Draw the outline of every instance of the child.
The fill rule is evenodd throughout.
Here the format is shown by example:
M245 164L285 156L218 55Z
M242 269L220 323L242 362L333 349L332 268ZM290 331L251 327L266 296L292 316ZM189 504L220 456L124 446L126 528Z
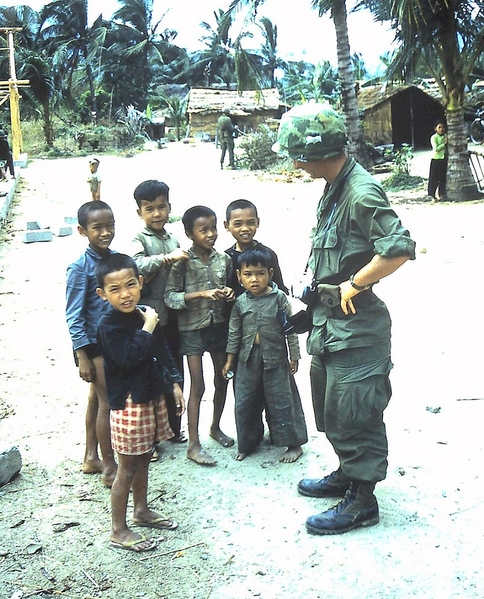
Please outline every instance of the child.
M273 270L273 280L277 285L279 289L288 295L289 291L284 284L276 253L272 250L255 240L254 237L260 223L256 206L250 201L243 199L239 199L230 203L226 210L226 219L224 223L225 229L230 232L237 242L225 251L232 258L233 268L230 280L228 284L234 289L236 296L244 292L243 286L239 283L236 272L237 259L241 252L251 248L264 250L268 251L271 256L271 267Z
M435 126L435 133L431 136L430 140L433 151L430 167L428 185L428 194L432 199L433 202L444 199L446 188L447 160L447 147L448 139L446 133L446 126L444 122L438 121ZM439 194L438 198L436 197L437 189Z
M256 448L263 438L264 430L261 413L265 410L272 443L279 447L288 447L279 458L279 462L294 463L302 453L301 445L307 442L307 431L299 394L292 391L291 378L297 371L300 355L297 334L287 335L290 360L288 364L286 342L283 329L284 316L291 314L291 307L285 294L272 281L272 256L266 250L250 249L239 254L237 265L237 277L246 291L235 300L230 319L226 362L222 370L223 375L234 368L234 364L238 361L235 382L235 414L237 431L238 449L234 459L241 461Z
M156 311L148 306L138 308L143 280L133 259L125 254L113 254L100 263L96 271L98 296L110 303L111 309L104 315L99 324L97 337L105 359L105 372L111 416L111 434L113 447L118 453L119 465L111 491L112 525L110 540L112 546L136 552L143 552L154 548L156 543L143 537L128 528L126 521L127 504L131 487L133 494L133 521L136 526L160 529L176 529L177 523L149 509L147 501L148 468L154 443L170 437L173 433L169 427L164 394L169 388L175 398L178 416L184 412L184 398L179 384L182 379L163 340Z
M97 157L91 157L89 160L89 167L91 174L87 180L90 186L91 196L92 194L92 200L100 200L101 198L100 194L101 184L101 178L98 172L98 169L100 161Z
M202 366L202 356L205 351L209 351L214 367L214 382L215 388L213 414L210 436L224 447L231 447L235 441L220 430L220 421L226 398L227 382L221 373L225 360L225 349L227 338L227 322L226 303L234 300L234 291L227 286L227 279L231 271L231 259L225 253L221 254L214 250L214 244L217 238L216 216L212 209L203 206L195 206L186 211L182 219L186 234L193 243L189 252L189 260L175 263L169 273L165 293L165 303L172 308L178 310L178 324L180 332L181 355L186 355L191 379L191 384L188 402L188 420L189 442L187 452L188 458L201 465L215 465L216 461L201 446L198 433L200 404L204 391L204 382Z
M169 199L169 188L165 183L155 180L146 180L136 187L134 195L138 208L137 212L139 217L144 221L145 227L137 233L133 241L132 253L140 273L144 277L143 302L155 309L159 317L159 324L163 329L166 336L167 342L178 369L182 373L182 360L179 349L179 337L176 312L168 309L164 301L164 292L169 271L172 264L181 260L188 260L188 253L180 249L177 239L165 229L171 210ZM175 435L169 440L174 443L185 443L187 439L181 429L181 419L178 415L172 395L167 392L166 399L170 427Z
M107 305L101 300L96 292L95 269L100 260L111 253L109 247L115 235L115 224L112 210L105 202L85 203L78 209L78 232L89 240L89 245L85 253L67 268L66 303L66 318L73 346L75 360L81 378L90 384L86 414L86 446L82 469L83 473L94 473L101 472L101 480L105 486L110 487L115 477L116 465L110 441L109 420L109 408L106 394L102 354L96 340L96 333L99 320L107 310ZM103 461L99 460L97 449L98 441Z

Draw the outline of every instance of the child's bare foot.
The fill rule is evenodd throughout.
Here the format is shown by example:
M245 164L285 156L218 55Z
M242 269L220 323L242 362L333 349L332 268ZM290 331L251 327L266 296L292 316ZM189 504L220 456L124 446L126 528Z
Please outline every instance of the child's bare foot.
M279 462L286 463L292 463L296 461L302 454L302 450L301 446L292 446L287 449L279 458Z
M233 458L237 461L241 461L245 459L247 456L247 454L245 453L239 452L235 452L237 453L233 454Z
M82 466L82 472L86 474L101 473L103 470L103 461L98 458L94 458L92 459L85 459Z
M221 446L226 448L234 446L234 439L224 434L220 429L216 429L212 427L210 430L210 436L220 444Z
M187 457L198 464L208 466L212 466L216 464L216 461L209 453L202 449L200 445L193 446L189 446L187 450Z
M108 488L111 488L113 483L116 476L116 469L112 470L103 470L103 471L101 475L101 480L102 484Z

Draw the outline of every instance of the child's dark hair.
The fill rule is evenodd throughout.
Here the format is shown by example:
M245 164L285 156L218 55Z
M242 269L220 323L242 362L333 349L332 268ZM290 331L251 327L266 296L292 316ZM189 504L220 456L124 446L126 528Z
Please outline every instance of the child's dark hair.
M247 249L240 253L237 257L237 269L240 270L242 269L243 265L248 266L256 266L260 265L268 269L272 268L272 258L270 254L267 250L261 249Z
M110 206L104 202L99 200L94 200L96 201L91 201L84 204L79 208L77 215L79 225L86 229L88 222L90 213L101 210L107 210L113 213L113 212Z
M182 222L184 226L186 232L192 233L195 220L199 218L206 217L214 217L216 220L216 215L214 211L206 206L202 206L198 205L190 208L185 212L182 218Z
M129 269L133 270L134 275L137 279L139 276L139 271L136 263L132 257L121 253L112 253L100 261L96 268L95 274L97 286L102 289L104 288L105 280L106 276L114 272L118 272L122 270Z
M165 196L169 203L169 187L163 182L156 180L146 180L139 184L134 191L134 197L139 208L141 208L141 201L153 202L158 196Z
M446 119L439 119L435 121L434 128L435 128L440 124L441 124L446 128L447 128L447 124L445 120Z
M231 215L234 210L252 209L254 212L256 218L259 218L256 206L250 201L245 199L238 199L233 201L227 206L226 213L226 221L229 222L231 218Z

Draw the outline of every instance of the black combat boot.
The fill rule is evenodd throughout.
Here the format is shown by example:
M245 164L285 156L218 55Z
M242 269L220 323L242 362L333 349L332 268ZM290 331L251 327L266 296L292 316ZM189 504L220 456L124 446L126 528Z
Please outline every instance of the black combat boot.
M304 496L320 498L325 497L344 497L350 485L350 480L342 474L341 468L338 468L337 470L321 479L302 479L298 484L297 488L299 493Z
M375 483L362 481L352 481L348 490L343 500L332 508L320 514L309 517L306 522L307 531L311 534L322 535L328 535L344 533L356 528L361 527L373 526L379 522L379 512L377 500L373 493L375 487Z

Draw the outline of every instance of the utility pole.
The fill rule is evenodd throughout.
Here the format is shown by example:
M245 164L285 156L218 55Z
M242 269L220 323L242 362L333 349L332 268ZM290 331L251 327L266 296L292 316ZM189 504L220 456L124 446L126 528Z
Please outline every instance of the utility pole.
M0 32L5 32L7 35L10 77L8 81L0 81L0 107L8 98L10 102L10 113L12 137L12 152L14 160L18 160L22 151L23 147L22 135L20 123L20 109L19 105L20 95L18 90L19 86L24 86L29 84L29 80L17 80L16 74L13 35L16 32L22 31L22 28L10 27L1 27Z

